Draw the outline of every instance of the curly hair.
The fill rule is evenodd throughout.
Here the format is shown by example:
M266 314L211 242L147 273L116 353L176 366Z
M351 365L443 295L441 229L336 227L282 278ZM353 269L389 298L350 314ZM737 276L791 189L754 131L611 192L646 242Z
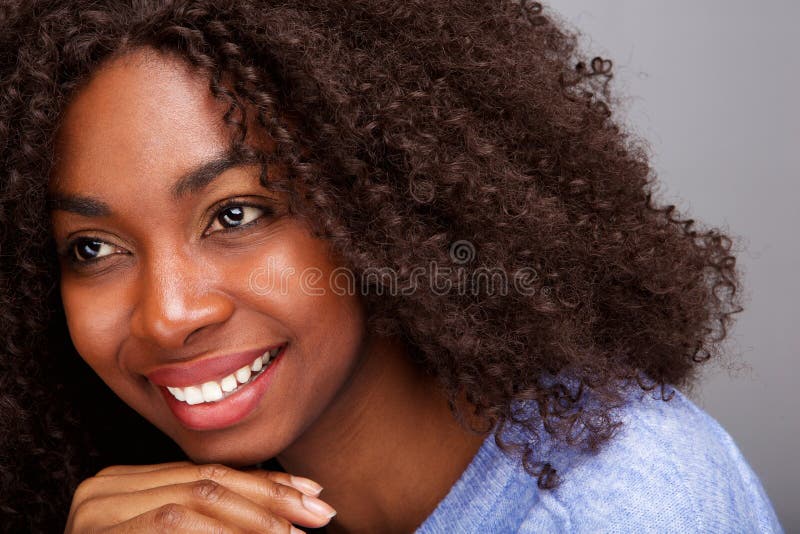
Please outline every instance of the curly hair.
M720 344L740 307L740 279L730 237L715 228L695 230L695 220L679 218L674 205L656 205L647 145L612 119L611 61L582 53L578 33L538 3L525 1L453 0L174 1L170 0L6 0L0 4L0 424L0 511L9 530L50 531L63 527L76 484L105 465L185 459L175 444L116 397L80 358L70 340L59 292L59 270L49 229L46 193L57 128L70 99L105 61L141 46L180 57L208 78L209 90L229 107L225 119L243 140L249 128L258 127L276 141L270 157L287 165L283 179L294 213L306 220L356 274L387 267L399 275L398 283L428 284L431 279L411 279L417 266L454 265L451 244L467 242L469 257L458 264L449 280L457 290L479 269L528 274L528 291L385 292L379 279L364 297L371 331L404 339L414 360L436 376L461 422L455 399L463 393L482 419L496 426L495 438L504 451L520 455L525 468L545 491L561 483L554 466L535 455L538 424L565 446L595 450L613 437L621 423L611 416L627 385L647 391L670 384L690 388L697 380L699 363L722 355ZM513 424L531 429L532 443L503 441L503 428ZM517 401L533 402L537 409L522 417L513 409ZM603 401L589 407L580 400L590 393Z

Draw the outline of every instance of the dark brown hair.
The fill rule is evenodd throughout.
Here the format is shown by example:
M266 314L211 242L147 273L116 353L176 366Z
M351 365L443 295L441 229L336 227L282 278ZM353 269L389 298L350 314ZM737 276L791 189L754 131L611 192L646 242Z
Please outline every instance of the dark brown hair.
M62 529L76 484L106 465L184 459L178 447L119 400L84 363L71 344L58 291L58 268L49 232L46 192L55 133L69 99L105 60L140 46L178 55L208 77L210 92L229 104L228 123L243 134L251 119L277 142L273 159L287 165L284 187L293 192L292 209L328 241L355 273L388 266L406 283L416 266L454 265L454 289L479 268L537 275L526 279L530 291L368 292L369 327L376 333L403 337L416 361L435 374L452 400L463 393L488 423L539 426L566 445L594 450L611 438L620 423L610 416L626 384L648 389L669 384L691 388L700 362L717 355L742 294L730 238L716 229L695 230L695 221L679 218L674 206L658 206L653 198L654 175L645 144L612 119L611 61L581 57L577 33L537 3L487 0L311 0L307 1L7 0L0 5L0 423L0 516L10 530L49 531ZM557 468L536 455L534 444L502 444L509 451L524 451L523 464L544 490L558 485ZM520 421L512 403L532 400L538 408ZM452 246L467 245L469 257L454 264ZM589 392L603 401L590 408L580 401ZM567 373L577 381L552 380Z

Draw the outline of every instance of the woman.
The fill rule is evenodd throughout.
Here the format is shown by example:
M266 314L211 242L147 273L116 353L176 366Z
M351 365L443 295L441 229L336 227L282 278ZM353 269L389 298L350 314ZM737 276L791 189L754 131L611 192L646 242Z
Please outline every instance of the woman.
M648 190L653 180L645 151L610 119L609 60L580 60L574 37L537 4L472 1L186 2L5 2L0 11L0 135L2 154L2 425L2 515L9 530L87 532L291 532L298 527L329 532L731 531L781 529L762 486L726 432L679 391L693 386L700 363L714 356L739 306L740 283L729 238L715 229L701 231L654 203Z

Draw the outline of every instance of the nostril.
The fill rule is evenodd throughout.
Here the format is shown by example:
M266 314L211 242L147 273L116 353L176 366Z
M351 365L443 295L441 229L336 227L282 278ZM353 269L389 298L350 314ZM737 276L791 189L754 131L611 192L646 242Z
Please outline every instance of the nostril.
M234 304L228 295L218 292L209 292L173 291L150 287L141 291L139 300L132 314L130 329L132 335L154 345L168 349L177 350L194 340L203 331L226 322L233 314Z

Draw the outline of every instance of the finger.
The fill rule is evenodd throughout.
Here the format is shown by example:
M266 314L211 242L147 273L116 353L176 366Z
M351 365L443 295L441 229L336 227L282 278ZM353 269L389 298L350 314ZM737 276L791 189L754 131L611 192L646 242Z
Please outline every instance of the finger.
M194 465L188 461L175 461L177 462L172 462L156 464L138 465L113 465L105 468L98 472L95 476L111 476L123 474L141 473L190 465Z
M227 525L216 519L202 514L190 508L175 503L171 503L149 511L117 524L102 532L112 534L121 534L151 532L179 532L183 534L239 534L242 530Z
M250 497L260 504L267 507L276 514L287 518L294 523L317 528L328 524L336 514L335 510L327 503L321 499L298 490L296 487L283 484L271 479L268 472L253 475L263 480L266 485Z
M246 532L262 532L290 534L292 526L288 520L257 504L223 485L211 480L196 480L191 482L157 487L129 493L122 493L93 498L84 503L83 520L89 524L105 523L116 524L130 520L138 515L173 503L178 504L215 519L226 525L238 527ZM102 516L102 520L98 520L96 516Z
M253 470L243 472L251 473L255 476L261 476L278 483L285 485L294 487L304 493L311 496L319 496L323 488L319 484L312 480L307 478L289 474L284 472L275 471Z
M89 498L131 493L158 487L209 480L221 484L248 499L257 505L287 519L293 523L313 527L326 525L335 512L326 502L312 496L305 495L296 488L276 481L291 479L289 474L258 470L254 471L241 471L218 464L205 464L201 465L189 464L160 470L111 476L97 477L87 480L79 486L79 500L85 500Z
M243 472L252 473L258 476L264 475L276 482L294 487L306 494L318 497L323 488L313 480L278 471L269 471L254 468L249 470L242 470ZM114 465L104 468L94 476L109 476L114 475L142 473L195 465L199 465L188 461L180 461L159 464L139 465Z

